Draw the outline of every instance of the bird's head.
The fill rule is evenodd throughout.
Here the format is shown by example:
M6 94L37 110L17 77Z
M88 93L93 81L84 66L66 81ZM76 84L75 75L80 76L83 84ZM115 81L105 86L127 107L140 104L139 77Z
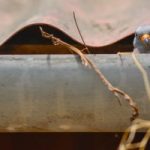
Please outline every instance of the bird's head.
M141 52L149 53L150 51L150 25L146 25L138 27L136 31L135 30L135 35L133 45L134 43L134 48L140 49L138 50Z

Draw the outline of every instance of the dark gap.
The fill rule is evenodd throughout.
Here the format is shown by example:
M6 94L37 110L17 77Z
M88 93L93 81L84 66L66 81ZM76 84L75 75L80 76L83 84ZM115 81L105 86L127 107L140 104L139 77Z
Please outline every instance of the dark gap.
M66 42L81 49L85 47L58 29L47 25L33 25L25 28L18 32L5 42L0 48L0 54L70 54L70 52L63 47L59 46L56 46L52 45L51 41L42 37L39 28L39 26L42 26L44 30L48 32L49 33L53 34L57 37ZM115 43L102 47L89 47L90 53L93 54L114 54L120 51L121 52L128 52L133 50L133 46L132 43L133 39L133 35L131 35Z
M108 133L98 132L96 133L1 133L0 136L0 149L5 150L54 150L116 150L120 142L121 137L123 133Z
M44 30L55 35L57 37L68 43L72 44L76 44L78 43L74 41L74 40L67 36L67 35L56 28L48 26L49 25L34 25L27 27L20 31L16 34L10 39L3 44L8 45L20 45L24 44L39 45L39 44L46 45L53 44L49 41L51 40L46 39L41 36L41 32L40 31L39 26L42 26Z
M85 132L67 133L68 132L64 133L55 132L57 133L52 132L42 133L33 133L27 132L29 133L0 133L0 149L3 150L51 150L49 149L56 150L117 150L122 137L123 133L119 132L120 133L110 132L97 132L89 133ZM135 138L136 139L143 137L144 133L140 133L138 132ZM148 143L148 144L145 150L146 150L150 149L150 143Z

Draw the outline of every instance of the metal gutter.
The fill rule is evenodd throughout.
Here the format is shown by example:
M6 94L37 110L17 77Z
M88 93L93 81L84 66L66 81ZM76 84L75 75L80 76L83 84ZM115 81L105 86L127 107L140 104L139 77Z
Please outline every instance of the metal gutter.
M82 65L75 56L69 55L13 55L15 56L8 55L0 56L0 132L15 132L22 131L26 132L33 131L60 131L65 132L80 131L87 132L85 131L118 132L122 132L130 124L131 110L127 102L123 100L121 101L122 105L120 106L117 100L112 93L110 93L97 76L94 71ZM142 76L130 56L122 56L122 60L118 55L88 55L97 65L112 84L128 93L135 101L139 107L140 115L143 119L150 119L150 102L149 102L146 94ZM149 75L150 75L149 68L149 55L137 55L140 61Z

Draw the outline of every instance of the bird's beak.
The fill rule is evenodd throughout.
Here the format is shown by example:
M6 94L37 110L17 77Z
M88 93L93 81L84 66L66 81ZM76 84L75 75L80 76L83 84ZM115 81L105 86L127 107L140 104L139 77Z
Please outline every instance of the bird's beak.
M149 45L150 41L150 34L143 34L140 38L140 39L145 45Z

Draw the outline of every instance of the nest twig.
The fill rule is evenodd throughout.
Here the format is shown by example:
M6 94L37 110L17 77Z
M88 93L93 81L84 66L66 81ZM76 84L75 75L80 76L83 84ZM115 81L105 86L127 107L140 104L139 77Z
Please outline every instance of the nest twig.
M145 150L148 142L150 138L150 121L139 119L135 119L137 120L134 120L132 125L128 128L127 129L124 134L120 143L118 150L129 150L134 149ZM136 133L141 129L146 129L145 135L144 136L140 142L134 142L135 137Z
M132 53L132 57L135 63L135 64L141 73L143 78L145 89L148 97L149 103L150 101L150 84L147 72L146 71L142 65L137 58L135 54L136 53Z
M133 99L126 93L123 91L113 86L106 78L97 66L84 54L77 48L67 43L56 37L52 34L46 33L48 32L43 31L42 27L40 27L40 30L43 37L49 39L53 42L54 45L61 45L65 47L70 51L72 51L78 55L80 56L83 66L84 65L88 67L93 69L96 73L102 82L107 86L108 90L112 92L119 100L121 95L127 102L128 102L130 107L131 107L132 111L132 115L131 120L133 120L139 115L139 111L137 106Z

